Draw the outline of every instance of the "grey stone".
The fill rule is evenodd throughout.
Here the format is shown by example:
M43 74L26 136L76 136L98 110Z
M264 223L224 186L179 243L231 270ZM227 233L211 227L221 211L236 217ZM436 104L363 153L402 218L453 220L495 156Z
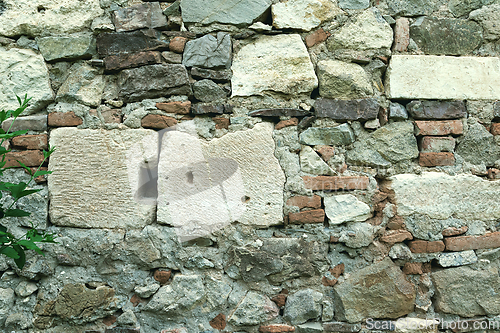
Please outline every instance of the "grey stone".
M478 261L478 259L473 249L468 251L457 252L447 253L443 253L439 254L437 260L440 266L444 267L461 266L465 265L472 264Z
M304 146L300 153L300 160L301 170L307 173L319 175L333 175L334 171L327 165L310 146Z
M392 119L400 120L404 120L408 119L408 114L405 107L402 105L398 103L392 102L390 102L389 107L389 118Z
M169 16L179 16L181 15L180 6L181 1L180 0L176 0L176 1L170 4L163 12L164 15L168 17Z
M59 89L57 93L56 100L58 102L78 102L78 103L94 107L100 105L105 85L104 78L100 71L88 65L84 64L76 63L69 70L70 73L68 77Z
M317 27L325 21L332 19L343 12L332 2L327 0L290 0L286 2L279 2L272 5L273 26L277 29L297 29L305 31L309 31Z
M281 34L273 36L260 36L254 41L242 47L235 57L231 68L233 72L232 83L232 96L241 96L264 95L271 91L288 95L295 95L305 93L309 95L318 85L318 80L308 52L299 34Z
M465 15L476 9L480 8L484 5L490 4L495 0L450 0L448 6L452 14L456 17L460 17Z
M213 105L209 104L207 105L198 103L191 106L191 113L195 115L214 114L221 114L225 113L225 109L224 105Z
M496 160L500 159L500 146L497 145L493 135L485 129L483 125L475 121L469 121L469 128L465 135L458 145L456 151L466 161L473 164L478 165L483 163L487 166L493 166Z
M498 24L500 17L500 3L496 3L488 6L485 6L470 13L468 18L479 22L484 29L485 33L485 38L490 40L494 40L500 38L500 28Z
M16 43L20 48L25 49L31 49L35 51L38 51L39 49L36 41L25 36L21 36L16 42Z
M300 109L286 108L275 108L273 109L263 109L252 111L248 114L249 116L256 117L299 117L306 116L310 114L310 112L305 110Z
M387 257L385 259L352 273L344 282L334 286L334 290L336 306L336 319L353 323L359 322L367 318L398 318L407 314L413 311L416 292L413 284L407 281L405 276L397 266ZM377 302L373 302L372 299L377 299Z
M216 37L209 34L197 39L192 40L187 42L184 49L182 64L188 67L217 68L230 68L232 55L232 46L230 34L219 32Z
M31 316L30 316L25 313L11 313L13 314L9 314L5 321L5 327L10 330L13 328L23 329L24 330L29 328L32 324L32 320Z
M48 169L54 171L48 181L50 197L50 212L51 222L56 225L86 228L109 228L140 227L151 223L155 212L155 206L144 205L134 200L134 195L139 186L140 171L141 163L155 159L157 152L154 143L155 136L151 138L154 131L148 130L110 131L81 129L66 127L52 130L50 138L50 146L59 147L51 156ZM140 148L139 143L147 138L153 148L143 152ZM88 191L88 186L92 186L93 191ZM113 186L108 182L113 179ZM101 175L107 175L104 179Z
M346 161L349 163L354 165L367 166L379 168L387 168L391 166L391 162L385 159L379 152L375 150L373 146L373 142L368 139L368 142L361 140L357 140L354 144L352 150L347 151Z
M415 238L430 241L434 241L441 240L443 237L441 233L444 228L443 224L446 224L445 220L441 220L430 218L429 216L422 214L412 214L412 215L405 217L405 224L407 228L412 234Z
M2 130L7 131L10 127L12 131L26 130L41 131L45 131L48 129L47 124L47 115L36 115L32 116L18 117L12 125L13 118L9 118L2 123Z
M399 161L412 159L418 157L418 148L416 139L413 133L414 128L412 122L394 122L382 127L374 132L373 132L371 136L374 140L373 145L374 149L385 159L394 163Z
M327 332L357 333L357 332L361 331L361 324L351 324L343 322L329 322L323 324L324 331Z
M182 62L182 55L173 52L165 51L163 53L162 51L162 56L166 63L173 64L181 64Z
M53 90L53 91L57 91L67 78L69 74L69 70L72 64L69 62L56 62L58 63L49 64L47 65L49 69L49 75L51 86Z
M14 306L15 296L14 290L10 288L0 288L0 315L6 315L12 308Z
M373 98L349 100L318 98L315 102L314 106L316 117L326 117L341 121L365 120L369 120L377 118L379 111L379 104L377 99Z
M388 0L387 3L390 15L395 16L412 16L429 15L439 8L439 1L435 0Z
M160 284L158 283L154 283L156 284L151 284L141 287L135 287L134 290L137 295L142 298L148 298L150 297L157 292L160 287Z
M304 324L296 325L297 327L297 333L323 333L323 327L321 323L306 323Z
M229 323L236 326L242 326L257 325L263 322L271 320L278 316L279 310L275 303L273 302L266 296L253 291L249 291L228 320Z
M444 18L422 17L414 22L410 27L410 36L425 54L431 54L458 55L471 54L482 42L482 30L479 24L468 20Z
M143 31L136 31L132 32L124 32L102 33L97 35L96 40L98 52L100 56L105 56L126 53L134 53L143 51L166 50L168 49L168 43L158 40L155 34L151 35Z
M373 93L373 89L367 74L361 66L353 63L348 63L335 60L323 60L317 63L317 69L319 84L319 94L323 97L330 98L351 99L367 97L371 96Z
M41 53L46 61L53 61L71 59L86 59L91 57L96 54L96 42L94 37L89 34L82 34L80 35L58 36L43 37L36 39L38 45Z
M159 64L130 69L121 71L118 79L119 93L123 100L129 102L149 98L162 97L166 95L191 95L192 93L186 68L182 65L172 64Z
M324 198L325 212L331 224L340 224L346 222L355 222L353 221L361 222L366 220L371 217L370 207L366 204L360 201L352 194L347 194L343 195L339 195L327 197Z
M364 9L368 8L370 5L370 1L368 0L340 0L339 3L339 7L343 9L357 10Z
M54 94L51 88L49 80L49 72L42 56L30 50L13 48L8 50L0 47L0 71L2 74L0 78L0 104L2 109L9 110L9 109L16 110L19 106L16 97L16 93L22 97L24 93L28 93L31 99L29 107L25 110L24 115L32 114L39 111L51 102L54 98Z
M136 326L137 324L137 319L133 311L129 309L127 310L125 310L119 317L118 315L117 321L116 321L118 325L123 326Z
M389 257L393 259L397 259L408 260L412 258L412 253L411 251L406 244L402 243L398 243L394 244L389 252Z
M251 24L258 18L264 14L267 9L271 6L272 0L243 1L233 0L218 0L214 1L210 0L182 0L180 6L181 6L182 18L185 23L200 23L204 25L215 23L230 24L240 26L247 26ZM225 7L225 11L220 9Z
M302 324L309 320L318 318L321 314L321 303L323 298L323 294L311 289L304 289L288 296L285 305L283 318L293 325Z
M166 28L167 24L167 17L163 13L158 2L149 2L145 3L142 3L129 7L119 9L112 12L112 19L117 32L131 31L146 28L152 29L159 28Z
M216 266L209 260L205 258L200 254L198 253L191 257L187 260L184 266L188 268L197 268L201 269L212 268Z
M347 246L351 248L360 248L365 247L371 244L375 236L375 232L378 230L374 226L368 223L357 223L349 223L346 228L341 234L339 241L343 243ZM371 217L371 214L368 214L368 217Z
M196 79L209 79L216 82L227 82L231 80L232 74L231 70L214 70L196 67L193 67L190 72L192 77Z
M348 124L344 124L334 127L323 127L325 128L313 127L309 128L301 133L299 137L300 144L313 145L345 145L353 143L355 139L354 134L352 130Z
M207 79L206 79L195 82L193 85L193 91L194 97L203 102L213 102L222 99L226 97L226 92L219 86L214 82Z
M330 321L334 319L334 307L333 302L331 298L324 298L322 302L322 314L321 319L323 322L328 321Z
M115 28L111 20L108 16L101 16L103 17L98 17L93 20L91 26L91 30L94 32L99 33L108 32L112 32L116 29Z
M38 290L38 286L34 283L33 282L21 281L15 289L15 293L19 296L21 297L25 297L29 296Z
M441 312L458 315L462 317L470 317L486 315L498 315L500 312L500 279L498 275L498 269L490 266L485 269L474 269L463 265L462 267L450 268L431 273L432 282L436 289L435 294L435 303L436 310Z
M462 101L429 101L425 100L423 101L413 101L408 104L406 108L413 118L418 119L455 119L460 118L467 117L467 113L465 103Z

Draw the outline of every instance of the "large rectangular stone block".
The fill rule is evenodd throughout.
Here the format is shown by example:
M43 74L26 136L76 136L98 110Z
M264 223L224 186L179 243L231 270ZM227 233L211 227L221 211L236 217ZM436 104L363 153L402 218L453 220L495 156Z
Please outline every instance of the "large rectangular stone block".
M389 98L394 99L412 99L416 98L431 99L500 99L500 59L495 57L467 57L398 55L393 54L386 77L386 85Z
M49 210L51 221L54 225L84 228L140 228L153 222L155 211L155 204L146 204L133 196L140 184L140 167L146 161L154 162L157 157L157 134L151 130L114 130L110 131L102 130L79 129L66 127L52 130L50 137L50 147L56 147L56 151L50 156L49 169L54 172L48 177L48 184L50 196L50 206Z

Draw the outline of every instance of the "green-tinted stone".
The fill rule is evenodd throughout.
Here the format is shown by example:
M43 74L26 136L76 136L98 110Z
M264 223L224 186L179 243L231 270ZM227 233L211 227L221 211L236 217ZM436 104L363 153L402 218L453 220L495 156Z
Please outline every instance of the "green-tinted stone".
M95 40L92 35L83 34L83 35L63 36L59 37L56 36L37 38L37 42L41 53L46 61L52 61L66 59L91 58L96 52L96 45Z
M300 143L308 145L345 145L353 143L355 138L352 129L346 124L342 124L342 125L335 127L315 128L317 127L310 128L306 130L300 134Z

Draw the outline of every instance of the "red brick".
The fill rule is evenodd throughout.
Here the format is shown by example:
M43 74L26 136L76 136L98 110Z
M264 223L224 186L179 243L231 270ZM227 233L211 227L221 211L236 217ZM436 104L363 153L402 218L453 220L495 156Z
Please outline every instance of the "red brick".
M307 189L316 190L363 190L367 189L369 182L369 178L365 176L318 176L314 177L308 176L303 176L304 184Z
M445 238L444 241L446 245L446 249L450 251L460 251L480 249L484 249L500 247L500 231L491 233L479 236L465 236Z
M453 153L447 152L438 152L440 153L432 152L427 153L421 152L419 156L419 165L424 167L441 166L447 166L455 164L455 158Z
M137 307L140 303L144 303L147 301L143 299L136 294L135 294L131 297L130 302L134 305L132 306Z
M491 134L496 135L500 135L500 123L492 123L490 129Z
M325 213L323 209L313 209L315 210L310 210L304 211L297 213L290 213L289 216L289 223L292 224L298 224L319 223L323 223L325 219Z
M68 112L53 112L48 114L48 126L55 127L70 127L77 126L83 124L83 120L79 117L75 115L76 114L72 111Z
M299 208L299 209L308 208L312 208L316 209L321 208L321 197L317 195L315 195L311 197L307 196L295 196L288 199L286 204L290 206L295 206Z
M391 244L398 243L402 242L406 240L411 240L413 239L413 235L409 232L408 231L399 229L400 230L391 230L386 232L380 239L383 242Z
M156 270L154 273L154 279L159 282L163 285L167 283L171 276L171 272L170 270L166 271L162 270Z
M442 233L443 236L457 236L466 233L468 230L468 226L463 226L459 228L454 227L450 227L443 230Z
M328 279L327 277L323 276L322 279L322 283L324 286L328 286L330 287L335 285L338 281L336 278L332 279Z
M142 127L147 128L158 129L162 129L167 128L173 126L177 124L177 120L174 118L162 115L153 114L149 114L144 117L141 122Z
M420 146L421 152L453 152L455 148L455 139L451 137L442 137L426 136L422 138Z
M339 237L331 236L330 235L329 243L337 243L339 241Z
M170 41L169 46L169 50L172 51L176 53L183 53L185 46L186 42L187 44L188 39L184 37L178 37L180 36L176 37L175 37L171 40Z
M448 135L463 135L463 124L461 120L445 120L443 121L415 121L416 129L416 135L423 136Z
M307 47L311 47L324 41L330 36L330 33L325 31L321 28L305 37L305 40Z
M271 300L276 303L277 306L281 308L281 307L285 306L286 301L287 297L287 294L282 293L272 297Z
M387 227L388 229L393 230L397 230L403 228L404 224L404 219L400 216L395 216L388 222Z
M413 262L411 263L405 263L405 264L402 271L403 271L404 274L410 275L423 274L422 265L422 263L417 262Z
M409 249L414 253L433 253L440 252L444 251L445 247L445 244L441 241L433 241L417 240L413 240L415 241L410 241L408 244Z
M22 148L30 150L40 150L48 148L48 138L47 134L42 134L38 135L25 135L14 137L12 140L12 145L17 148Z
M495 168L491 168L487 170L487 175L489 179L500 179L500 170Z
M295 327L284 324L272 324L270 325L264 326L260 326L259 328L259 332L268 333L272 333L291 332L295 332Z
M329 269L329 271L335 278L339 278L341 274L343 274L345 270L345 265L346 264L342 263L337 265L333 268L331 269Z
M182 102L176 101L173 102L157 103L156 102L156 107L159 109L164 111L168 113L183 114L189 114L191 107L191 102L189 101Z
M113 70L118 70L148 65L161 63L161 56L160 52L156 51L149 51L143 52L129 54L113 55L108 56L104 58L104 62L106 70L112 71Z
M406 52L409 44L410 38L410 31L409 22L408 18L402 17L396 19L396 22L394 30L394 42L393 51Z
M27 151L9 152L5 154L5 160L6 162L5 167L21 167L17 161L21 162L27 166L31 167L34 166L38 166L44 161L44 157L42 151L38 150L25 150Z
M221 330L225 329L226 325L226 317L224 314L220 313L208 323L215 329L220 330Z
M275 127L276 130L279 130L286 127L293 126L297 126L298 124L299 123L297 118L290 118L292 119L280 121Z
M112 315L104 318L103 318L102 322L107 326L111 326L112 325L117 321L117 317Z
M327 162L332 157L335 155L335 151L334 147L321 145L323 146L319 146L315 147L316 152L318 152L321 156L323 160Z
M228 128L230 124L230 119L228 118L219 117L215 117L211 119L214 121L216 130L217 129L228 129Z

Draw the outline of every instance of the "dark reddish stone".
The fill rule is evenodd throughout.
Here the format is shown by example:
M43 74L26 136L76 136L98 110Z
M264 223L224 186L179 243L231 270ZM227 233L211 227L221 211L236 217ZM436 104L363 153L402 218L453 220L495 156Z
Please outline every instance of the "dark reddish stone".
M275 127L276 130L279 130L286 127L293 126L297 126L298 124L299 123L297 118L292 118L288 120L283 120L278 123Z
M406 108L411 115L416 119L454 119L467 117L466 107L464 102L459 100L455 101L434 101L422 100L424 101L417 100L409 103Z
M48 145L48 138L47 134L41 134L39 135L25 135L19 136L12 138L12 145L17 148L22 148L30 150L37 150L47 149Z
M462 121L458 120L445 120L443 121L415 121L416 129L416 135L420 136L451 135L463 135L463 125Z
M159 282L162 285L166 284L169 280L171 276L171 272L170 270L166 271L162 270L156 270L154 273L154 279Z
M226 325L226 317L224 314L220 313L218 315L209 322L210 326L214 328L214 329L221 330L225 329Z
M75 115L76 114L72 111L68 112L53 112L48 114L48 126L53 127L70 127L77 126L83 124L83 120L79 117Z
M322 27L314 32L306 36L305 39L306 46L309 48L320 43L324 41L331 35L329 32L325 32Z
M315 101L314 106L316 117L323 118L321 117L326 117L341 121L367 120L376 119L379 113L379 104L376 98L348 100L320 98Z
M421 152L419 156L419 165L427 167L440 166L449 166L455 164L455 158L453 153L447 152Z
M297 213L290 213L289 216L289 223L292 224L300 224L319 223L323 223L325 219L325 213L323 209L313 209L315 210L310 210L304 211Z
M410 29L409 22L408 18L401 17L397 19L396 18L396 22L394 30L394 38L393 51L402 52L406 52L409 44L410 38Z
M144 51L164 50L168 50L168 44L157 39L156 34L154 30L150 30L150 33L142 31L125 32L102 33L97 35L96 40L98 53L101 57L111 55L127 53L132 53Z

